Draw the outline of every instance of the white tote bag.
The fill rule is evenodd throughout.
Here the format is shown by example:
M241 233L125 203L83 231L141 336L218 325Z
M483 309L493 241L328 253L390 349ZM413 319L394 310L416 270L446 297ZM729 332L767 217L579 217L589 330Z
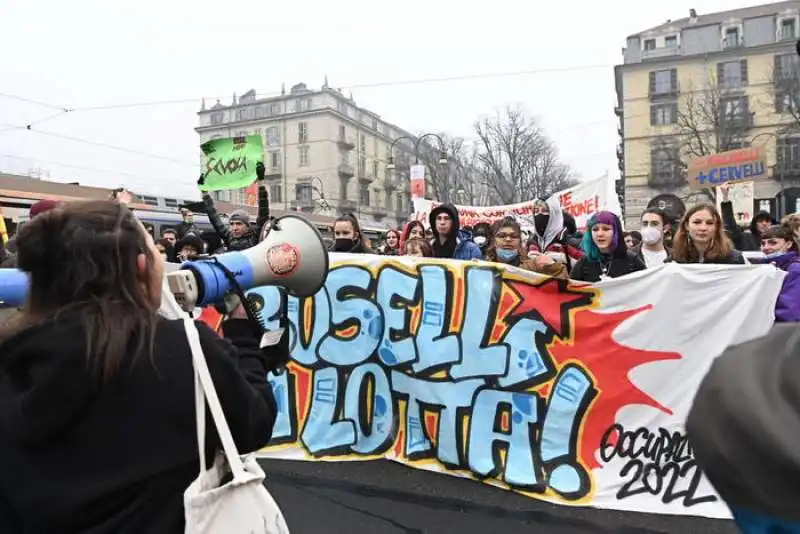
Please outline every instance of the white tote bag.
M263 484L265 474L252 455L241 457L237 450L223 412L205 360L195 322L184 313L184 324L192 353L195 373L195 395L198 447L200 462L200 472L198 477L184 492L184 503L187 534L288 534L289 530L279 507ZM206 398L225 453L218 453L211 469L206 470L205 439L205 414ZM222 485L222 481L226 474L232 474L232 480Z

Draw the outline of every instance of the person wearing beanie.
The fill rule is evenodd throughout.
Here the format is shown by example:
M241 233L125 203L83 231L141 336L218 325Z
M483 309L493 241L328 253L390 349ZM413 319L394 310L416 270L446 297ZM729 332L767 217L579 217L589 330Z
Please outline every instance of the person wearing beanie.
M51 199L43 199L33 204L29 210L29 216L31 220L38 215L47 211L60 207L63 203L63 202Z

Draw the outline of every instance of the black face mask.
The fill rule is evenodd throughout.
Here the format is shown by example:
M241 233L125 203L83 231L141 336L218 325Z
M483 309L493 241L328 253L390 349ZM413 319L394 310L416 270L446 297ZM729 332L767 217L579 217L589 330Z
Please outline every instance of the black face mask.
M334 245L334 251L341 252L348 252L352 249L354 244L354 240L350 238L336 238Z
M547 227L549 220L549 214L536 214L534 217L534 222L535 228L538 234L543 237L545 231Z

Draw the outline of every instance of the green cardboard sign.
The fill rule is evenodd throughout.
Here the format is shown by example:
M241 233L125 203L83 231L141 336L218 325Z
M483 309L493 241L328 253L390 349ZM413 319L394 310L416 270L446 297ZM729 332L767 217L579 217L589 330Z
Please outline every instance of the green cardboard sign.
M201 148L205 156L203 170L205 177L204 184L199 187L203 191L210 191L239 189L249 186L257 179L256 170L256 164L264 160L264 148L262 136L254 135L229 138L213 139L202 144Z

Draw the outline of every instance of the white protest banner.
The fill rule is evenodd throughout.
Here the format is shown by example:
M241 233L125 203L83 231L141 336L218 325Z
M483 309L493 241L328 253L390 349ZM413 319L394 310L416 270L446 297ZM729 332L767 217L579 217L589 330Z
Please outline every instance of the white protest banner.
M468 478L555 503L648 512L729 518L729 512L697 467L683 425L696 390L714 358L727 347L765 334L773 323L775 302L785 274L771 266L668 265L592 285L553 279L497 264L419 258L331 254L332 266L323 290L301 301L290 295L288 313L292 361L284 374L269 377L279 410L270 446L259 453L266 457L314 461L390 459L413 467ZM279 287L260 287L248 292L266 319L275 316L280 306ZM206 315L205 320L216 328L217 320ZM267 329L280 326L270 319Z
M457 210L461 227L473 227L477 224L483 222L491 224L507 216L529 218L533 216L533 208L535 201L531 200L522 203L482 207L478 206L455 206ZM441 202L417 198L413 198L414 212L411 219L421 221L427 227L429 223L428 218L431 210L442 204Z
M553 195L559 199L559 204L564 212L572 215L575 220L578 229L584 230L591 215L600 211L607 210L621 216L621 212L614 188L613 180L605 175L599 178L581 183L573 187L558 192Z

